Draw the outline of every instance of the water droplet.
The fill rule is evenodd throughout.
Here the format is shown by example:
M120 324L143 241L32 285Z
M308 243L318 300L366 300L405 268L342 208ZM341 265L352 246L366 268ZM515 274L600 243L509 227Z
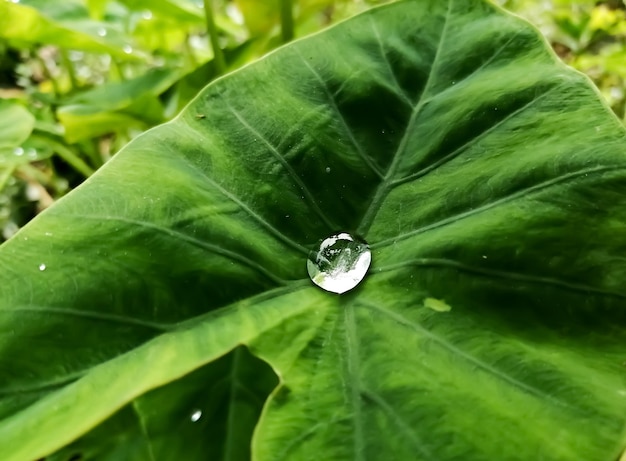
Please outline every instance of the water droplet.
M107 34L107 30L104 28L99 28L97 32L98 36L103 37L105 37Z
M331 172L331 168L330 167L326 167L325 171L327 172L325 173L329 173Z
M39 265L39 270L42 271L46 270L46 265L42 263L42 264Z
M321 241L318 250L312 252L307 261L307 270L312 281L321 288L327 291L340 294L347 292L357 286L364 278L371 263L371 253L367 244L346 233L337 233Z
M196 422L201 419L202 415L202 411L198 409L196 410L194 410L190 417L190 418L192 422Z
M148 10L144 10L146 11L143 11L142 16L143 19L148 20L152 19L153 15L152 11Z
M133 52L133 48L130 45L126 44L128 45L124 45L123 50L126 54L130 54Z
M22 147L18 147L14 149L13 153L17 156L22 156L24 153L24 149Z

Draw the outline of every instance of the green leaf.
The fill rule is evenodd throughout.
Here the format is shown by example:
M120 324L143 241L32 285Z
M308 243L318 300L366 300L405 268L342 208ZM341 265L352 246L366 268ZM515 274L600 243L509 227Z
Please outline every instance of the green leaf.
M119 41L97 35L98 29L103 27L94 21L56 21L46 16L33 7L5 1L0 3L0 38L13 42L37 44L44 43L58 46L65 49L81 50L98 53L107 53L122 59L138 59L137 51L124 49Z
M250 458L250 438L261 411L263 403L277 383L276 376L267 365L253 356L244 348L239 348L225 356L168 385L150 392L141 397L81 439L49 457L49 461L66 461L73 456L80 456L84 459L111 459L152 460L156 452L159 460L178 460L183 452L185 459L204 459L210 452L212 459L242 460ZM120 438L126 438L124 445L119 443Z
M121 454L150 449L155 459L229 459L207 432L174 445L161 435L179 431L177 415L189 415L196 390L219 396L215 387L230 371L213 372L217 360L242 345L271 366L281 382L266 402L251 441L253 460L526 460L615 461L626 445L626 390L623 346L626 342L625 276L626 180L626 133L585 77L558 62L534 28L480 0L410 0L372 10L323 33L292 44L209 85L176 119L138 137L81 187L44 212L0 248L0 383L0 460L36 460L80 438L85 453L94 453L107 439L104 422L116 427ZM318 241L339 230L354 232L370 243L373 263L360 286L341 296L322 291L306 278L306 258ZM128 419L141 414L143 427Z
M150 126L164 121L163 108L158 97L178 80L183 72L177 69L154 69L136 78L119 82L110 82L86 91L68 99L64 105L60 107L57 113L58 117L65 129L65 137L71 143L109 133L127 129L131 127L146 127L146 123Z
M0 100L0 150L12 149L19 146L30 136L35 124L35 117L21 104L17 102L9 100Z
M151 0L122 0L121 2L131 9L136 11L145 10L167 17L174 19L178 22L204 23L204 15L201 9L188 0L160 0L158 3Z

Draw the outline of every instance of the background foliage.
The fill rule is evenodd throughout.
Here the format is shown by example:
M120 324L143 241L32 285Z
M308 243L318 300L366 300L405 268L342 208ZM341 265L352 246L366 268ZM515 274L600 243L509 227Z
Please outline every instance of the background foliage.
M0 5L0 149L0 241L7 239L39 212L82 182L131 139L147 129L172 118L211 80L257 58L287 41L316 31L387 0L275 0L263 2L251 0L162 0L4 0ZM563 60L591 77L618 116L623 119L625 114L626 46L626 12L622 1L520 0L496 0L500 5L525 17L538 26ZM219 51L214 57L211 36ZM211 7L205 15L204 2Z

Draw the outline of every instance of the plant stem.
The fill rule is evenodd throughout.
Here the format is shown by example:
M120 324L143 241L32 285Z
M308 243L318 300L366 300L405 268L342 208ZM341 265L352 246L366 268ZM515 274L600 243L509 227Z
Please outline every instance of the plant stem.
M53 76L51 71L47 65L45 59L38 55L36 55L36 59L40 62L42 68L43 76L50 81L52 88L53 96L56 98L60 96L61 92L60 87L57 81Z
M60 56L64 67L65 67L69 77L71 85L71 91L78 88L78 83L76 75L73 64L70 59L68 54L66 50L60 49Z
M190 36L191 35L187 34L184 42L184 46L187 57L190 65L192 69L196 69L198 66L198 62L194 54L193 48L190 42Z
M15 165L10 165L3 173L0 177L0 193L4 190L8 183L15 169Z
M95 171L76 154L72 150L60 143L51 140L48 141L49 145L60 157L77 171L87 177L91 176Z
M207 28L208 34L214 57L213 58L214 66L216 75L220 75L224 73L225 69L225 62L223 52L219 44L217 29L214 19L212 4L212 0L204 0L204 8L206 16Z
M281 0L281 31L282 39L283 43L286 43L293 39L294 35L293 7L292 0Z

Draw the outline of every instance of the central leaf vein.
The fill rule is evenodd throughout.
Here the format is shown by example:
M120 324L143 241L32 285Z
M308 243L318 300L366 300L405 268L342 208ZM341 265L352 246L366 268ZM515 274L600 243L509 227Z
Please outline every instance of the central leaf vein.
M451 12L453 0L448 0L444 21L439 39L428 76L419 99L412 111L397 149L394 153L389 167L381 183L377 188L374 196L357 229L357 233L364 236L369 229L383 201L389 192L390 182L396 170L399 161L408 141L411 127L415 119L426 101L425 95L428 93L443 45Z

